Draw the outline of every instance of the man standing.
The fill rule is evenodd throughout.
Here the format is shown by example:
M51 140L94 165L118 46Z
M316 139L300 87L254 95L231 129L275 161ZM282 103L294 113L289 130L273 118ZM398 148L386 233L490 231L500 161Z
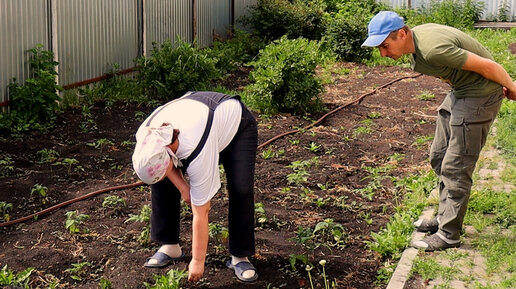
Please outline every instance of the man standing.
M432 233L421 241L415 242L412 246L429 251L440 250L460 246L460 235L472 184L472 175L481 150L484 145L490 127L499 110L504 96L512 100L516 100L516 85L503 67L494 61L489 51L469 35L451 27L431 23L420 25L410 29L399 15L391 11L381 11L368 24L368 37L361 47L377 47L383 57L397 59L405 54L410 54L412 67L414 71L440 78L450 84L452 89L438 109L438 114L435 135L430 152L430 162L439 179L440 200L438 213L436 217L430 220L419 220L414 223L418 231Z

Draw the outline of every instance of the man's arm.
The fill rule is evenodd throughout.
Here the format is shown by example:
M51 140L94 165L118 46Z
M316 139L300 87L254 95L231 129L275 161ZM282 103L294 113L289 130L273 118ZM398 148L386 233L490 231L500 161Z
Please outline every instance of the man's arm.
M189 273L188 280L195 282L199 281L203 274L204 270L204 265L206 256L209 237L209 213L211 206L209 202L201 206L192 205L193 218L192 227L192 259L189 265Z
M489 59L482 57L468 51L468 56L466 61L462 68L464 70L472 71L477 73L488 79L501 85L504 87L504 92L506 97L513 100L516 100L516 85L511 78L504 68L499 64Z

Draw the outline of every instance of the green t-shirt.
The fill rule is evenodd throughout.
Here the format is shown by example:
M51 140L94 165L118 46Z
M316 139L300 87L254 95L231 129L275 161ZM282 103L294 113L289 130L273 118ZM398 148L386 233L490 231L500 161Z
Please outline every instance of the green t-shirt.
M451 84L456 98L473 97L482 97L502 87L500 85L485 78L479 74L461 69L467 58L467 51L474 53L485 58L493 59L489 51L477 41L465 33L455 28L442 25L429 23L417 26L412 29L416 52L412 56L412 66L413 70L424 74L438 77Z

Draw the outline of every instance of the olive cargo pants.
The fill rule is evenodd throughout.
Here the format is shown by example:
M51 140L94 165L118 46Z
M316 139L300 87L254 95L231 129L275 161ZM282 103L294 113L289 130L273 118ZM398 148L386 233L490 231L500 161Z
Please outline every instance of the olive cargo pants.
M439 226L438 234L450 243L458 241L466 212L472 184L472 175L481 150L485 143L490 128L499 110L504 96L501 89L484 97L476 98L455 98L452 92L448 95L438 109L435 135L430 152L430 159L431 165L439 180L439 191L440 197L438 214Z

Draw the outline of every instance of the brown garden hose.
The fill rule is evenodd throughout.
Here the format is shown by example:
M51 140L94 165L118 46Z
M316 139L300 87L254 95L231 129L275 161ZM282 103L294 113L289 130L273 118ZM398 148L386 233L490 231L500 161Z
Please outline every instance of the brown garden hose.
M106 188L92 192L87 194L55 205L30 215L10 221L2 223L0 223L0 227L5 227L33 219L56 210L60 208L85 199L104 193L111 191L131 188L144 185L146 184L140 181L134 183ZM391 81L369 92L362 95L357 98L338 107L325 114L316 121L302 128L293 130L277 135L263 143L257 147L259 150L278 139L291 134L297 133L297 132L311 128L323 121L328 116L352 104L359 103L367 96L374 94L379 90L404 79L413 78L417 78L423 74L414 75L401 77Z

